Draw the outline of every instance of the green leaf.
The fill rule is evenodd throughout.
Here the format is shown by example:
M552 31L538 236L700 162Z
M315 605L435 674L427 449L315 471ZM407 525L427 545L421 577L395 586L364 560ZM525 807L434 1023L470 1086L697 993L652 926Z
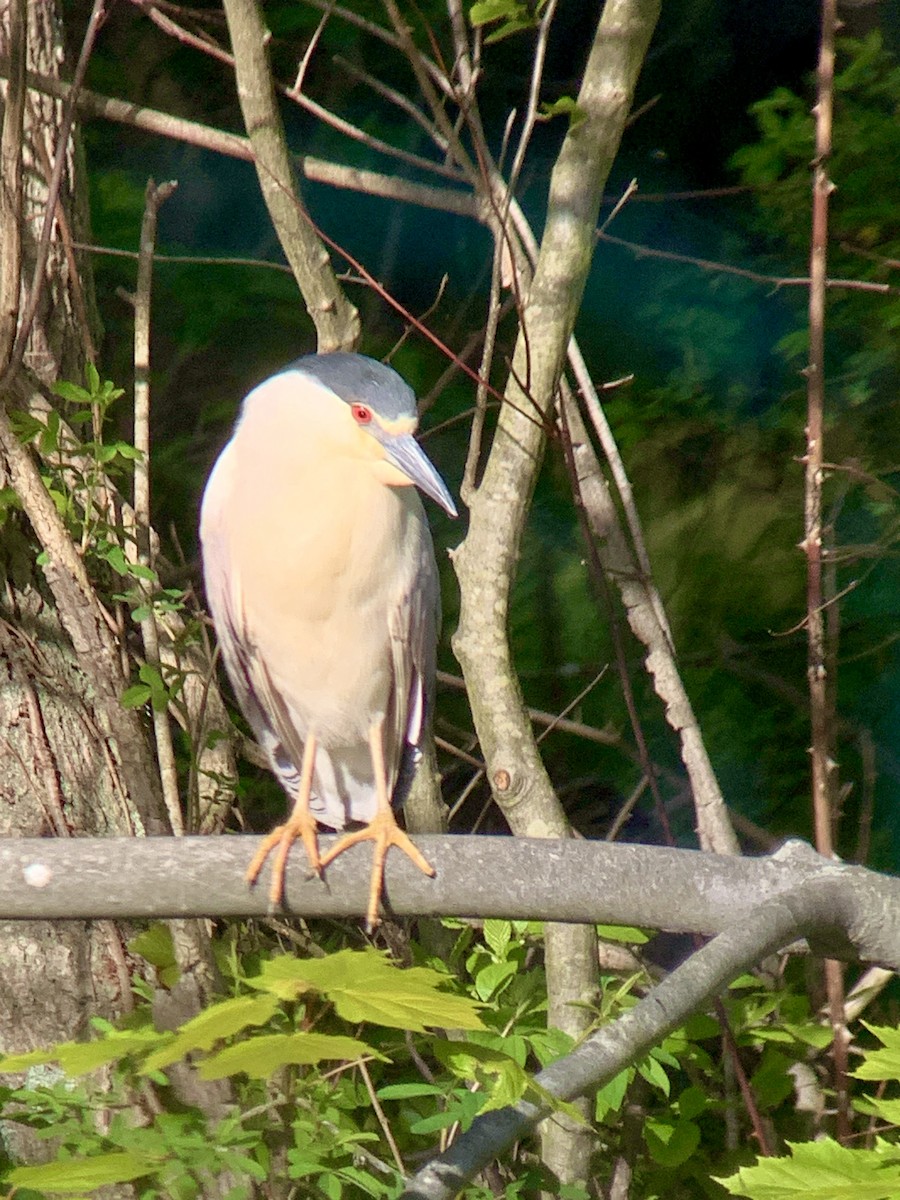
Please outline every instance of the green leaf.
M115 1031L90 1043L71 1042L62 1044L54 1048L56 1060L68 1076L79 1076L132 1054L142 1054L169 1036L151 1028L140 1030Z
M156 922L127 942L129 951L140 956L157 969L170 967L176 961L171 931L169 927L161 922Z
M114 1031L103 1037L87 1043L73 1042L61 1043L52 1047L0 1059L0 1073L24 1072L33 1066L48 1063L57 1063L65 1073L71 1076L80 1075L136 1052L143 1052L163 1036L150 1028L136 1031Z
M586 116L584 110L580 108L574 98L564 95L552 103L541 103L540 112L541 117L548 120L558 115L565 115L569 117L572 129L585 120Z
M389 1060L362 1041L344 1036L332 1036L310 1032L302 1032L291 1034L278 1034L249 1038L237 1045L230 1046L198 1064L198 1074L205 1079L217 1079L242 1071L252 1078L266 1078L279 1068L289 1064L313 1065L322 1061L336 1061L355 1062L365 1058L372 1058L385 1062Z
M632 1068L627 1068L616 1075L597 1091L595 1102L595 1119L601 1122L609 1112L618 1112L625 1098L628 1086L634 1073Z
M279 1007L279 997L269 994L231 998L211 1005L180 1027L172 1041L147 1057L142 1069L144 1074L162 1069L184 1058L193 1051L210 1049L216 1042L232 1036L249 1027L258 1027L268 1022Z
M126 708L138 708L149 702L151 695L151 689L146 684L136 684L125 689L120 699L122 706Z
M694 1154L700 1142L700 1129L694 1122L686 1120L666 1122L649 1117L644 1124L643 1133L650 1154L654 1160L662 1166L672 1168L679 1166Z
M518 964L512 961L505 961L492 963L476 973L474 982L475 990L480 1000L487 1001L497 994L502 988L518 971Z
M32 1188L55 1193L76 1193L94 1190L103 1186L127 1182L152 1173L162 1164L160 1160L131 1152L114 1152L81 1159L57 1161L37 1166L26 1166L14 1168L7 1177L7 1182L18 1188Z
M398 1084L388 1085L377 1090L378 1099L391 1100L406 1099L427 1096L443 1095L443 1091L440 1087L423 1082L415 1082L407 1084Z
M32 1051L0 1057L0 1073L4 1074L21 1072L29 1070L33 1066L55 1062L57 1057L54 1050L37 1049Z
M759 1159L755 1166L741 1168L735 1175L717 1180L732 1194L749 1197L753 1200L877 1200L894 1200L900 1193L900 1165L885 1155L884 1150L849 1149L829 1138L811 1143L788 1144L791 1157Z
M90 392L75 384L65 380L61 380L51 384L51 391L64 400L71 403L86 404L90 404L92 397Z
M870 1080L900 1080L900 1030L893 1027L877 1026L863 1022L866 1028L883 1043L883 1048L868 1051L861 1065L851 1073L856 1078Z
M519 31L534 28L535 20L521 0L479 0L471 6L469 17L473 27L479 27L497 21L501 22L500 26L485 37L486 44L495 43Z
M892 1125L900 1126L900 1099L889 1099L873 1097L854 1098L853 1106L856 1111L868 1115L875 1116Z
M98 551L101 557L105 559L117 574L124 576L129 574L130 569L130 565L125 555L124 551L121 546L109 544L102 551Z
M520 0L477 0L470 6L469 17L470 22L474 28L497 20L518 20L523 18L527 12Z
M155 711L160 712L165 712L169 702L169 693L159 669L149 663L143 663L140 668L138 673L141 681L150 688L150 701Z
M637 1069L644 1079L654 1087L663 1092L667 1097L670 1092L670 1081L663 1067L656 1058L649 1056L637 1065Z
M295 999L311 988L327 996L341 1018L351 1023L368 1022L421 1033L428 1027L484 1029L474 1001L439 990L447 977L429 968L420 967L401 969L393 965L383 953L367 947L364 951L343 950L321 959L298 959L288 956L273 959L263 965L260 975L247 981L250 986L272 992L284 999Z
M483 1110L504 1107L515 1103L524 1096L531 1082L527 1072L512 1058L502 1051L470 1042L438 1041L433 1044L434 1055L459 1078L489 1086L489 1099Z
M534 1079L517 1061L504 1051L469 1041L448 1041L435 1041L432 1048L435 1056L459 1078L477 1083L488 1091L488 1099L480 1110L484 1112L514 1104L526 1095L553 1110L564 1112L581 1125L585 1120L575 1105L558 1099L535 1083Z
M510 921L489 918L484 921L483 932L486 943L498 958L504 959L511 939L512 927Z
M636 927L609 925L597 925L597 935L604 940L634 945L642 945L650 940L651 935L644 930Z
M91 361L87 361L85 365L85 378L91 395L97 395L100 390L100 378L96 367Z
M680 1116L686 1120L697 1116L708 1109L711 1102L710 1098L702 1088L692 1085L684 1089L679 1095L677 1101L677 1108Z

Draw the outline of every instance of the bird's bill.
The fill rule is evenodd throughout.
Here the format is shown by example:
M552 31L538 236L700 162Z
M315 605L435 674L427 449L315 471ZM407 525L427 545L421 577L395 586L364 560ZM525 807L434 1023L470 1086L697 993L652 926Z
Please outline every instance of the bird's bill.
M452 497L438 472L411 434L393 436L387 444L382 443L388 460L427 495L443 508L450 516L457 517L457 511Z

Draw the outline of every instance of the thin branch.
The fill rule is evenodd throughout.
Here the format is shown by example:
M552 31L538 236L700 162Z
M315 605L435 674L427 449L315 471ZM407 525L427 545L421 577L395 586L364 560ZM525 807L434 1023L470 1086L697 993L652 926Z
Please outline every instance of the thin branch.
M291 88L274 80L275 90L307 111L317 119L346 136L378 152L426 171L453 179L463 179L459 172L385 142L324 108L301 91L303 71L299 69L297 79ZM196 36L159 11L157 6L144 0L131 0L161 29L176 40L197 50L232 68L235 64L233 55L208 39Z
M540 95L550 30L556 12L557 0L549 0L541 15L538 27L533 57L528 99L522 129L510 170L508 186L510 194L515 192L528 148L537 120Z
M248 162L254 163L254 154L248 138L83 89L76 97L77 108L85 115L98 117ZM315 182L415 204L464 216L478 217L475 202L470 192L457 188L437 188L358 168L346 166L311 156L292 156L292 162L303 178ZM26 75L29 88L65 101L72 95L71 86L62 81L30 71ZM0 78L8 77L9 63L0 58Z
M134 333L134 443L139 456L134 465L133 539L129 544L130 551L145 570L152 570L150 479L151 446L150 441L150 343L153 257L159 208L178 186L173 181L156 186L152 180L147 184L141 229L135 304ZM184 826L180 803L178 774L170 724L167 711L152 704L152 715L162 793L173 834L183 836ZM146 663L160 673L162 666L159 644L159 633L153 606L152 587L142 580L141 589L147 614L140 624Z
M622 239L598 230L597 240L629 250L638 258L651 258L691 265L708 272L732 275L762 285L770 286L775 290L786 287L810 287L811 276L774 276L716 261L704 259L671 251L665 251ZM824 285L828 289L872 292L884 295L900 293L900 289L887 284L864 280L832 279L825 278Z
M823 583L823 511L825 404L825 311L829 201L833 185L827 173L832 149L832 124L837 0L821 0L821 36L817 76L816 153L813 165L809 303L809 364L807 370L807 412L804 501L804 548L807 562L807 665L811 727L811 773L815 838L818 851L828 858L833 855L839 781L834 751L836 730L834 688L828 674L832 665L826 640L825 593ZM846 1145L851 1131L848 1074L849 1069L843 974L840 964L829 958L824 966L833 1038L832 1051L836 1105L836 1135Z
M371 90L396 107L423 130L432 141L437 141L438 137L433 123L417 105L399 90L388 85L354 63L340 55L335 55L333 61L354 79L366 85ZM461 181L465 178L456 168L440 165L440 172L450 178ZM432 164L436 169L440 164Z
M420 52L411 35L410 30L395 0L382 0L392 24L400 46L410 65L434 118L437 129L446 142L448 149L473 185L480 177L477 167L463 145L457 131L450 120L435 89L433 75L428 69L426 57Z
M667 721L679 736L682 757L690 779L701 847L723 854L737 854L739 848L717 780L704 745L698 722L678 668L667 627L660 623L661 603L650 578L636 564L591 443L583 430L580 414L563 391L567 421L572 431L572 454L575 470L576 492L582 503L594 537L594 545L605 574L614 581L619 591L632 632L647 649L646 668L652 679L654 688L664 703Z
M590 517L580 491L573 442L577 439L583 451L586 434L580 422L573 424L578 414L567 380L563 379L561 383L560 425L566 462L577 503L578 518L588 553L589 576L594 586L597 600L605 605L619 680L640 762L642 773L650 788L660 826L667 844L674 845L674 840L635 700L620 622L611 593L611 582L602 564L597 542L594 537Z
M310 63L324 31L332 14L330 10L326 10L322 14L316 29L311 37L301 58L291 91L295 96L302 96L304 82Z
M370 1103L390 1149L396 1166L400 1173L405 1175L407 1170L402 1158L392 1130L383 1108L380 1102L365 1061L361 1061L356 1065L363 1079Z

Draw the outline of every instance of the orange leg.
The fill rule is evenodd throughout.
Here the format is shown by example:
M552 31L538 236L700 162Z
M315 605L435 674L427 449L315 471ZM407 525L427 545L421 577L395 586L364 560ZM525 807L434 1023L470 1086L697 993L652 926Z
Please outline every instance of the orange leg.
M378 909L383 881L384 863L389 847L395 846L402 850L423 873L434 877L435 871L407 835L396 823L387 790L382 737L383 717L369 729L369 742L377 793L377 811L372 821L363 828L348 834L326 853L320 862L323 869L349 846L368 840L375 842L366 921L370 933L379 922Z
M310 812L309 803L315 761L317 741L315 734L310 731L304 745L299 787L294 805L287 822L276 827L264 840L246 872L246 880L252 887L271 852L275 849L270 890L270 904L274 909L282 904L284 890L284 877L289 850L294 841L300 839L304 844L311 868L315 874L321 876L323 862L319 856L317 840L317 822Z

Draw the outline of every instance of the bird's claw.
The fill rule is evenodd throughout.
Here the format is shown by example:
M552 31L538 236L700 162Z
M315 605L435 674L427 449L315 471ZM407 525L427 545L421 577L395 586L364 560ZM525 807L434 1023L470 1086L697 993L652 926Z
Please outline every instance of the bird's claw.
M391 846L395 846L406 854L420 871L433 878L435 870L404 831L398 826L391 809L378 811L372 821L362 828L348 833L329 849L321 859L321 868L325 867L352 845L365 841L374 841L373 861L366 921L367 931L371 933L379 923L378 907L382 890L385 858Z
M275 854L273 862L269 898L270 912L281 908L284 896L284 883L288 854L293 843L300 839L304 844L312 873L321 879L324 862L319 855L316 820L307 813L294 812L286 823L276 827L263 841L248 868L245 877L251 888L255 883L263 866L274 849Z

